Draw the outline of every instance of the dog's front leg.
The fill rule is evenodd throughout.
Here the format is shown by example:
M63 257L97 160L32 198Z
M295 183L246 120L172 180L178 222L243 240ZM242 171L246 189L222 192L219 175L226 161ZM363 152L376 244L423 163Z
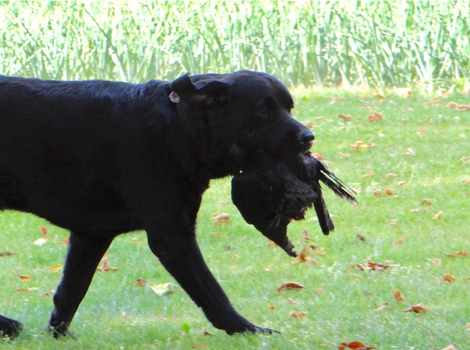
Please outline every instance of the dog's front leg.
M71 232L69 239L69 243L62 278L53 297L54 306L49 323L46 330L50 332L56 337L68 335L69 333L68 329L74 315L87 291L97 267L102 257L114 238L104 238L100 239L87 237L86 233L81 235L77 233Z
M274 331L256 326L240 315L231 304L228 298L210 271L204 260L196 240L194 231L179 225L177 220L168 225L163 226L167 229L163 233L161 228L147 231L149 245L154 254L158 256L162 264L203 311L210 322L217 328L224 330L229 334L246 332L255 333L270 333Z

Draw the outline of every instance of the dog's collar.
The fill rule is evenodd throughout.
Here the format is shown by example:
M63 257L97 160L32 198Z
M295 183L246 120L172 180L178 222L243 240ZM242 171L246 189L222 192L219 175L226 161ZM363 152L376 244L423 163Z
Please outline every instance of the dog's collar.
M179 103L181 100L179 96L176 92L172 91L169 96L169 98L171 101L171 102L175 103Z

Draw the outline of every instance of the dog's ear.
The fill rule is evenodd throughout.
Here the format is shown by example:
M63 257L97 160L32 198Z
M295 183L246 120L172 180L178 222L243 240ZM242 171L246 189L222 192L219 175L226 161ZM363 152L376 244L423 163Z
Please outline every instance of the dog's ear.
M200 80L195 83L192 82L189 76L189 73L188 73L173 81L170 86L173 92L177 94L178 97L183 103L191 105L208 105L217 100L220 101L225 100L228 95L229 89L230 87L228 83L223 81L211 78L209 79Z

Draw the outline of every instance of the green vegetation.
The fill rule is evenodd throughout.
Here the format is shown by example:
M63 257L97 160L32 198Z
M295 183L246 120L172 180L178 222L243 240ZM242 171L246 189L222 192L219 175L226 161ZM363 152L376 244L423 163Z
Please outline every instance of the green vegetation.
M1 74L60 79L82 79L99 78L139 82L157 78L172 79L189 71L194 74L208 72L220 73L243 69L264 71L276 75L288 85L346 86L355 85L383 86L387 85L408 86L418 84L428 87L445 87L466 85L470 68L470 3L465 1L323 1L195 1L89 2L59 1L54 2L12 1L0 2L0 70Z
M465 327L470 321L468 256L446 257L453 252L469 250L468 221L470 158L468 112L453 110L446 106L449 102L464 103L467 96L457 94L433 99L417 95L404 99L390 92L385 99L372 95L330 90L296 96L296 118L315 125L317 140L312 152L322 153L332 171L359 191L359 205L355 208L327 192L326 200L338 229L328 237L323 237L311 211L307 221L290 224L289 233L299 251L313 244L316 248L308 251L307 257L316 260L297 264L280 249L268 244L263 236L245 223L230 200L230 179L215 180L204 199L198 222L198 239L209 266L241 313L261 326L275 328L283 333L273 336L229 336L213 328L185 293L179 292L160 298L148 287L140 287L135 280L141 279L154 284L175 282L148 250L144 233L133 233L117 238L108 253L109 265L121 270L97 273L90 289L71 326L79 339L57 341L49 337L43 330L52 306L51 296L42 295L55 288L61 273L51 273L49 268L63 263L67 233L34 216L6 211L0 217L2 236L0 250L13 250L17 255L0 257L0 308L3 314L23 320L27 327L17 340L1 344L7 349L189 349L243 349L337 349L338 343L356 340L383 349L440 349L452 343L458 349L466 349L470 333ZM277 293L277 287L290 280L306 286L303 290ZM356 264L365 264L369 260L391 266L383 271L361 270ZM425 314L406 313L401 310L420 303L430 310ZM40 225L49 227L48 241L41 247L33 243L41 236ZM230 222L215 226L212 217L215 212L229 214ZM391 290L400 290L407 303L397 304ZM360 150L351 148L358 140L374 146ZM370 123L367 117L375 111L383 114L381 119ZM289 316L291 311L307 313L300 320ZM19 288L38 287L38 291L14 292ZM32 276L30 281L22 282L18 275ZM455 282L443 281L446 274L455 277ZM385 303L389 303L382 311L373 311ZM305 241L303 229L307 230L310 241ZM355 234L361 234L367 241L359 240ZM203 335L204 328L214 336ZM442 217L433 219L442 210Z

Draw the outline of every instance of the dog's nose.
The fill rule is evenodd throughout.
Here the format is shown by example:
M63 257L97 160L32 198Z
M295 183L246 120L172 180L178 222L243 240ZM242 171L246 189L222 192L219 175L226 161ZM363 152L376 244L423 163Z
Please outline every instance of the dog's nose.
M300 132L299 136L299 140L300 142L305 144L310 142L314 140L315 139L315 135L309 130L304 130Z

